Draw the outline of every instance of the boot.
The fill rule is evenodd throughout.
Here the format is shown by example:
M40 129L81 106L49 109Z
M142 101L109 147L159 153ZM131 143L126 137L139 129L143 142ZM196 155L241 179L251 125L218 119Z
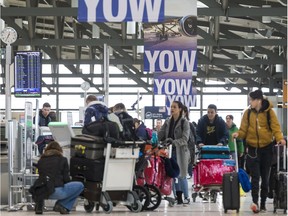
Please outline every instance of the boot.
M183 201L182 194L184 192L180 191L176 191L177 200L177 204L183 204Z
M39 201L35 202L35 214L43 214L44 200Z

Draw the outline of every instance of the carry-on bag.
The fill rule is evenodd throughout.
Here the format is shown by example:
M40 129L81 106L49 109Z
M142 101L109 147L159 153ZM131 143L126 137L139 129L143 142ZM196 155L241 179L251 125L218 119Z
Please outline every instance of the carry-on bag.
M72 157L70 160L70 174L72 178L79 177L89 181L93 181L95 182L99 181L99 182L103 180L104 169L105 159L99 160L88 159L86 158Z
M71 157L84 157L90 159L100 159L104 158L104 149L107 145L106 141L105 143L102 137L99 137L85 134L81 134L71 138Z
M280 147L282 146L277 146L277 172L275 176L275 188L273 196L274 200L273 199L274 213L276 213L277 209L282 209L284 210L284 214L286 214L287 208L287 178L286 159L286 147L284 144L283 149L283 169L280 169Z
M230 151L228 146L224 146L210 145L205 145L201 147L199 153L199 159L229 159L230 157Z
M117 139L119 139L120 135L119 127L117 124L117 123L110 121L106 120L108 121L95 121L88 124L83 127L82 132L84 134L85 134L102 137L111 137Z
M240 190L239 185L238 166L238 158L236 140L235 138L234 140L235 154L236 172L232 172L226 173L223 176L222 190L223 194L223 204L224 212L227 213L228 209L231 210L236 210L238 214L240 207Z

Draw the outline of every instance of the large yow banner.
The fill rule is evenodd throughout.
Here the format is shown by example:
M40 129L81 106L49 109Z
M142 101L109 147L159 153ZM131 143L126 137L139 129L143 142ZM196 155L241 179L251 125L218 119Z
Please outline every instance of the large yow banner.
M188 107L196 107L196 90L192 85L192 76L196 76L197 72L197 60L196 56L197 48L197 0L79 0L78 7L78 22L125 22L130 21L143 22L144 40L144 70L145 72L154 74L154 94L159 95L165 95L167 100L163 101L169 113L171 103L175 100L181 101Z

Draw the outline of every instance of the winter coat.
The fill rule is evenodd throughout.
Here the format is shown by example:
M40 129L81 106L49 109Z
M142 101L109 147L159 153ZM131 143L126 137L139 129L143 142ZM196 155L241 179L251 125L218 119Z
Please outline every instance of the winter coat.
M42 110L39 110L39 120L38 125L41 126L48 126L48 125L51 121L51 117L49 115L46 117L42 114ZM33 122L35 125L35 121L36 117L33 118Z
M188 165L190 158L190 153L188 147L188 142L190 131L189 121L182 117L181 117L174 129L174 139L172 143L172 145L176 147L176 155L178 166L179 164L180 172L179 177L187 177ZM165 120L165 122L158 133L158 138L160 141L164 141L167 137L168 138L170 123L172 117L170 117ZM183 123L183 131L181 125L181 121L185 121Z
M99 121L104 119L102 118L107 118L108 112L108 108L105 103L104 103L100 101L91 101L87 106L86 111L85 109L84 125L86 125L91 122L95 121Z
M135 129L135 133L137 137L141 140L148 140L148 138L146 130L146 126L143 124L145 123L141 123L137 129Z
M216 126L215 131L216 129L216 135L217 143L221 143L224 145L226 145L229 137L229 133L227 129L226 128L226 124L224 120L219 116L216 114L214 121L214 122ZM206 114L199 119L196 130L196 141L197 145L201 143L206 144L207 128L209 121L207 114Z
M233 123L232 122L231 128L227 128L229 132L229 137L228 144L230 152L235 152L234 141L234 137L233 139L232 134L238 131L238 130L237 126ZM237 147L237 151L238 155L242 154L244 152L244 148L243 141L241 139L237 138L236 141Z
M254 109L249 108L245 110L241 122L240 128L238 132L239 136L238 137L242 139L246 139L246 143L250 146L257 148L262 148L268 146L272 141L274 136L277 143L283 138L283 134L282 134L280 125L276 115L273 109L273 105L267 100L265 98L262 102L262 107L258 112ZM267 117L267 112L271 113L270 114L270 123L268 122ZM250 116L248 122L248 109L251 109Z
M65 183L69 182L70 180L68 163L67 158L62 156L62 153L54 149L52 149L44 152L38 162L37 167L39 172L39 176L48 176L52 179L54 179L54 186L57 187L63 187Z

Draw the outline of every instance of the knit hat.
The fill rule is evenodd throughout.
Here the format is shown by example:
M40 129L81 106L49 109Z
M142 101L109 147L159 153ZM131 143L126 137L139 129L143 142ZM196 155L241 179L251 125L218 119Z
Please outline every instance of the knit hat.
M254 91L249 93L250 98L254 99L253 100L257 99L261 99L262 101L263 97L263 92L260 90L256 90Z

